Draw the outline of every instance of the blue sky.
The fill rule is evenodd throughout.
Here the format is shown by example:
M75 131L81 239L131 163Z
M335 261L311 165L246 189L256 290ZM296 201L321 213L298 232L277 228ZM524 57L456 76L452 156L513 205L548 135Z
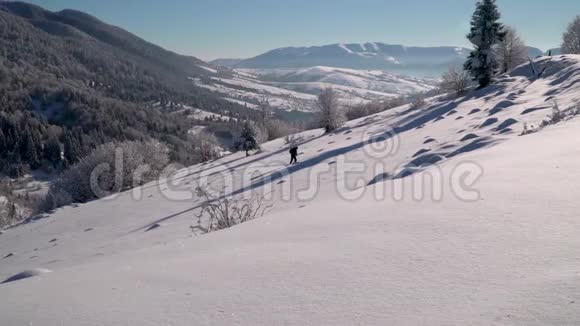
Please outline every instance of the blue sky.
M468 30L470 18L474 8L475 0L163 0L28 0L51 10L70 8L85 11L105 21L126 29L152 42L180 53L192 55L205 59L229 57L250 57L274 48L289 46L318 45L333 43L377 41L395 44L423 46L449 45L458 46L469 46L464 37ZM504 23L515 26L529 45L544 49L559 46L562 32L575 15L580 15L580 0L498 0Z

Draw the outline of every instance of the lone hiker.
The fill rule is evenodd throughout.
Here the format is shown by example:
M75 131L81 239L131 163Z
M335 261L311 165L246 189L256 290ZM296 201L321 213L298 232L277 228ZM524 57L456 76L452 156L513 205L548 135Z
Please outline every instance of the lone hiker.
M289 151L291 157L290 164L297 163L298 147L292 147Z

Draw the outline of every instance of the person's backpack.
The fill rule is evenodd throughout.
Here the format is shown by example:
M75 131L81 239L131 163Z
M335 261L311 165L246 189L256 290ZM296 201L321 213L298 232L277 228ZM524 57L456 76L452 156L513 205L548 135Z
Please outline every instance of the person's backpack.
M296 155L298 151L298 147L294 147L290 149L289 152L291 155Z

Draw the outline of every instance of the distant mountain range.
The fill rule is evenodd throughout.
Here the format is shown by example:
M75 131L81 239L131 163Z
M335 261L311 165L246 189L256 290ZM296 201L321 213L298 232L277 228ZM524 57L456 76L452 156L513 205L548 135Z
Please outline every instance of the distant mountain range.
M319 66L326 66L364 70L381 70L418 77L437 76L447 69L449 65L463 62L471 50L466 48L449 46L433 47L409 47L402 45L394 45L377 42L336 44L306 47L290 47L275 49L248 59L218 59L211 62L212 64L234 68L267 69L292 68L305 68ZM540 49L529 47L530 57L536 57L545 53Z

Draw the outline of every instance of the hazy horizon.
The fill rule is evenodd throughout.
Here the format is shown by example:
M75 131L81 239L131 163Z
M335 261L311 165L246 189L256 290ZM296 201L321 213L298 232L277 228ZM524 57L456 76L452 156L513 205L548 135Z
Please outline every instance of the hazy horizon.
M121 2L110 0L99 1L57 0L30 0L30 2L51 10L74 9L86 12L114 25L121 27L147 40L179 53L198 57L205 60L221 58L248 58L276 48L298 46L313 46L338 43L380 42L410 46L454 46L471 47L465 38L476 1L468 0L442 0L437 2L416 0L401 1L387 0L338 1L322 0L312 3L305 0L287 1L255 0L232 3L225 0L172 0L171 4L150 0L129 0ZM580 8L576 0L559 0L549 3L518 0L499 0L498 4L502 13L502 22L517 28L529 46L545 50L560 46L562 32Z

